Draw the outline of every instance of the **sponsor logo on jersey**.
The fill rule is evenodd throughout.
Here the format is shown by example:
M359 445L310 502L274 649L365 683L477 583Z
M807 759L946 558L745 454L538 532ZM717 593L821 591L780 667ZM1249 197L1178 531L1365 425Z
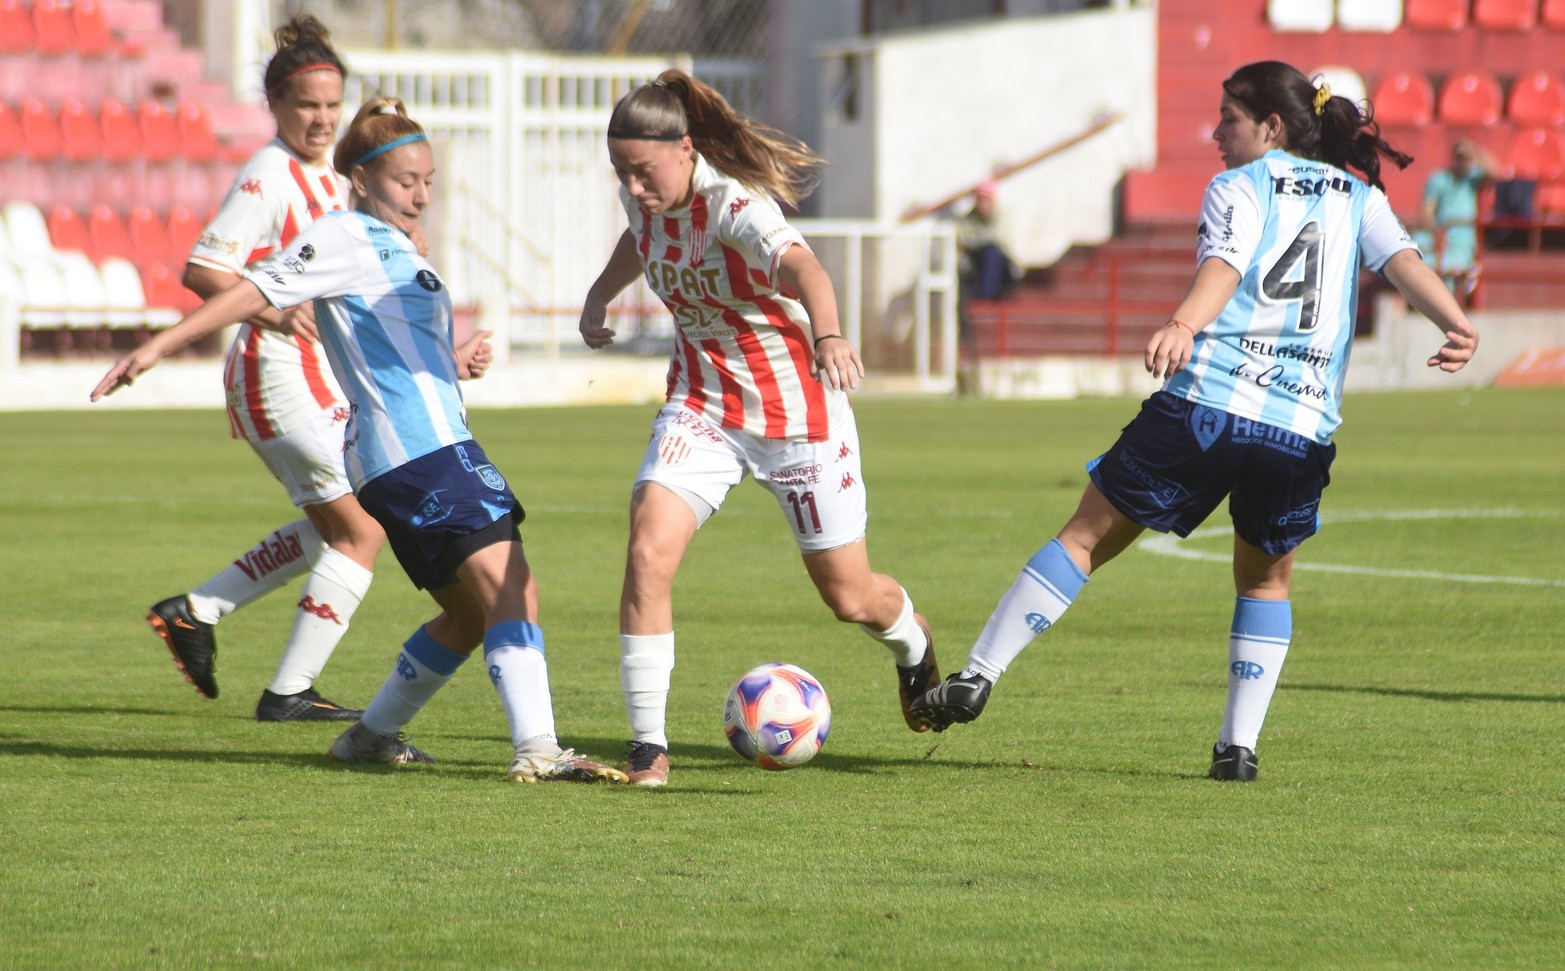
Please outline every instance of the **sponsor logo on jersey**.
M239 190L242 193L257 195L262 195L262 184L259 179L251 178L240 185Z
M420 270L415 277L416 282L424 289L431 292L439 292L443 287L442 283L435 273L429 270Z
M1051 626L1051 622L1047 617L1040 613L1034 612L1030 612L1025 615L1024 620L1028 626L1035 634L1040 633L1047 629Z
M233 563L252 580L256 580L273 572L279 568L295 561L304 555L297 534L283 535L281 531L277 531Z
M237 241L226 239L209 232L203 234L198 240L198 247L220 253L237 254L239 246Z
M388 260L391 254L390 249L381 249L379 252L379 259L384 262Z
M719 284L723 271L717 267L700 269L693 267L681 267L668 261L654 260L647 263L646 276L649 286L656 292L666 297L680 297L693 301L706 297L720 296Z
M744 208L750 204L751 200L747 197L742 197L735 200L730 204L729 210L730 216L737 216Z
M1255 680L1260 678L1266 673L1263 666L1253 661L1237 660L1230 665L1230 672L1242 680Z
M312 261L316 253L312 244L304 244L299 251L299 258L306 262Z
M1352 181L1344 176L1328 178L1295 178L1288 176L1272 176L1274 195L1281 196L1310 197L1322 197L1328 192L1335 192L1343 194L1352 194Z
M1277 345L1271 342L1241 336L1240 345L1243 350L1259 356L1300 361L1313 367L1324 368L1331 364L1333 356L1329 349L1319 348L1306 345Z

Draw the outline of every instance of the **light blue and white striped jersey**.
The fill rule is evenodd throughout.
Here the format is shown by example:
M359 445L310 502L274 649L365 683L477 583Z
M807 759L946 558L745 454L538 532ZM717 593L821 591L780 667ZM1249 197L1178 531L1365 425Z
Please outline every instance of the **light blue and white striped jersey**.
M1230 264L1242 275L1238 290L1214 323L1197 337L1190 365L1164 383L1167 392L1221 410L1284 428L1326 445L1340 422L1340 398L1353 334L1360 266L1377 271L1397 252L1416 246L1391 210L1383 193L1340 168L1273 150L1255 162L1218 174L1205 193L1197 246L1197 265L1214 256Z
M353 408L345 445L347 470L355 490L376 477L421 456L472 437L467 428L454 357L451 302L443 283L402 231L361 212L336 212L323 215L283 250L244 273L275 307L284 308L315 300L315 321L328 359Z

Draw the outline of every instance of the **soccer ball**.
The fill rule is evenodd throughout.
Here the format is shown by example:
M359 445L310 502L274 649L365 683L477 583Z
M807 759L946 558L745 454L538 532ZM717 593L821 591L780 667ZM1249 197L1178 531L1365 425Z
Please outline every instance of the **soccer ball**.
M791 664L767 663L750 670L733 685L724 704L724 730L730 744L741 757L768 770L786 770L806 763L818 753L827 738L831 719L830 703L821 684L807 672Z

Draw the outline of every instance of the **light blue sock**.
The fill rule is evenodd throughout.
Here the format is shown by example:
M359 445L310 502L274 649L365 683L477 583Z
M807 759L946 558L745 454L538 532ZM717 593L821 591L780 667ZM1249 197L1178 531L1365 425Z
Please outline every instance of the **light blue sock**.
M543 635L537 624L524 621L507 621L493 626L484 634L484 654L490 677L502 702L511 731L513 745L530 752L553 754L558 752Z
M1000 601L969 654L963 675L981 674L992 682L997 680L1015 658L1036 636L1056 623L1077 596L1090 577L1075 564L1057 538L1034 554Z
M421 625L405 643L394 669L361 718L365 727L380 735L394 737L422 708L435 693L449 681L468 656L449 650L430 637Z
M1218 739L1220 749L1232 744L1254 750L1289 647L1292 627L1290 601L1236 597L1229 647L1228 694L1223 722Z

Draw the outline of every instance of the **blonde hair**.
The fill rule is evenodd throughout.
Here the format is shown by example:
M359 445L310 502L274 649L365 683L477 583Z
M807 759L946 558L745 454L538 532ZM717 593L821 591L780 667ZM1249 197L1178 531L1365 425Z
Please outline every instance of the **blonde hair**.
M376 97L364 103L335 147L333 157L333 169L348 178L354 166L373 163L376 150L402 139L414 140L427 137L422 126L408 116L403 102L396 98Z
M748 118L733 109L718 91L681 70L672 69L620 99L609 120L609 138L673 140L688 134L695 149L722 173L795 208L818 184L817 168L825 161L798 139Z

